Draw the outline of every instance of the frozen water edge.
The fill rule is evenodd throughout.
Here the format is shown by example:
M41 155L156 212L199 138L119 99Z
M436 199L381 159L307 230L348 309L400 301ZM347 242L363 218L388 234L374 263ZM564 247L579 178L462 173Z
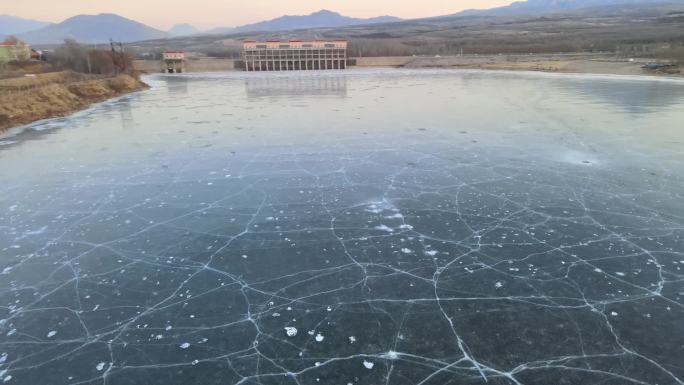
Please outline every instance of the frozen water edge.
M14 127L0 133L0 148L5 141L8 145L17 143L14 141L7 141L7 139L15 137L27 131L44 131L58 129L66 127L72 122L81 118L88 117L98 113L104 107L114 105L123 100L132 99L147 90L141 90L112 98L92 105L87 108L64 117L49 118L36 121L25 125Z
M214 79L240 80L253 79L322 78L329 78L340 77L353 78L373 76L386 76L390 77L401 76L440 76L469 74L494 76L516 76L532 78L548 78L598 80L612 80L622 82L626 81L645 82L663 82L684 84L684 77L641 75L607 74L575 73L533 71L447 68L418 68L414 69L398 68L351 68L343 71L319 71L245 72L237 71L215 72L201 72L177 74L153 74L147 75L143 78L158 79L168 78L205 79L209 80Z

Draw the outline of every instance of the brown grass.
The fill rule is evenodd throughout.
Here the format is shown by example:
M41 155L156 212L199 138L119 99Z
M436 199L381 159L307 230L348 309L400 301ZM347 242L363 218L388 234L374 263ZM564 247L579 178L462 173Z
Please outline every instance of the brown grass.
M12 92L3 92L0 88L0 131L15 126L29 123L38 120L67 115L109 98L144 89L146 85L133 77L128 75L121 75L111 78L76 81L71 73L55 73L45 77L16 79L19 85L24 87L30 84L30 88ZM36 83L27 79L37 79Z

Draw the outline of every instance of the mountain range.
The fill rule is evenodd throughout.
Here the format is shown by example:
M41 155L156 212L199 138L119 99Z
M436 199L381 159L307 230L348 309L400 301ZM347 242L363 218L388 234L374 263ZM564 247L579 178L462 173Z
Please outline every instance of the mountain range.
M530 14L552 12L588 8L593 8L617 6L635 6L665 4L684 4L684 0L528 0L524 1L517 1L507 6L498 7L484 10L466 10L450 16L495 16L519 14Z
M110 38L117 41L130 42L188 36L192 35L233 34L249 32L269 32L310 29L348 27L402 22L399 18L391 16L383 16L365 19L349 17L329 10L322 10L308 15L298 16L284 16L270 20L236 27L216 28L202 33L190 24L178 24L166 32L114 14L82 15L72 17L60 23L54 24L8 16L0 16L0 35L15 35L32 44L51 44L60 43L65 39L72 39L85 43L107 42ZM684 4L684 0L527 0L515 2L507 6L483 10L468 10L443 17L496 16L549 13L562 11L596 7L645 6L661 4Z
M320 28L328 28L359 25L386 23L400 21L403 19L391 16L383 16L365 19L345 16L339 13L327 10L322 10L308 15L300 16L284 16L270 20L231 28L216 28L206 32L208 34L220 34L259 31L263 32L301 29Z
M178 24L174 26L167 32L156 29L135 21L113 14L99 14L97 15L83 15L75 16L57 24L35 22L26 20L26 24L0 24L7 27L2 32L7 35L14 34L31 44L54 44L59 43L66 39L72 39L85 43L108 42L110 38L117 41L128 42L195 35L202 33L190 24ZM349 17L327 10L322 10L309 15L299 16L284 16L272 20L236 27L216 28L202 34L224 34L257 31L276 31L296 29L326 28L394 22L402 19L390 16L384 16L366 19ZM11 18L15 20L24 20L17 18Z

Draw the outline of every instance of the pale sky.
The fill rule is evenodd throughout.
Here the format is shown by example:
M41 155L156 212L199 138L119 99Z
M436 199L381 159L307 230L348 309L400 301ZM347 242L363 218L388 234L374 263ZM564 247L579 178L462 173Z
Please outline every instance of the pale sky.
M190 23L201 29L236 26L274 18L284 15L301 15L324 9L336 11L348 16L359 17L367 17L390 15L405 18L416 18L449 14L471 8L489 8L509 4L514 0L326 0L141 0L0 0L0 14L4 14L52 22L59 22L69 17L79 14L114 13L136 20L157 28L165 30L178 23Z

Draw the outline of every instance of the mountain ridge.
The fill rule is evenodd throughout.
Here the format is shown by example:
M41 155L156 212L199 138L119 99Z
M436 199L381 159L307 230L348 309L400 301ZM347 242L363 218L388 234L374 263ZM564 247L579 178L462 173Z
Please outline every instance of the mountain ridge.
M162 38L170 36L169 34L133 20L112 13L103 13L95 15L79 15L69 18L58 24L53 24L37 30L19 34L20 38L31 44L52 44L59 43L66 39L72 39L84 43L96 43L107 42L110 38L118 41L129 42Z
M45 27L51 25L52 23L18 17L10 15L0 15L0 36L16 35Z
M187 23L180 23L182 24L177 24L168 30L169 36L175 37L188 36L200 33L200 30L191 24Z
M541 13L591 8L625 6L653 5L666 4L684 4L684 0L528 0L524 1L515 1L509 5L487 9L474 9L466 10L446 16L491 16L537 13Z
M349 26L392 22L401 21L402 19L391 16L381 16L370 18L357 18L346 16L334 11L324 9L307 15L286 15L273 19L236 27L220 28L213 28L203 34L213 34L236 33L258 31L279 31L299 29L320 28Z

